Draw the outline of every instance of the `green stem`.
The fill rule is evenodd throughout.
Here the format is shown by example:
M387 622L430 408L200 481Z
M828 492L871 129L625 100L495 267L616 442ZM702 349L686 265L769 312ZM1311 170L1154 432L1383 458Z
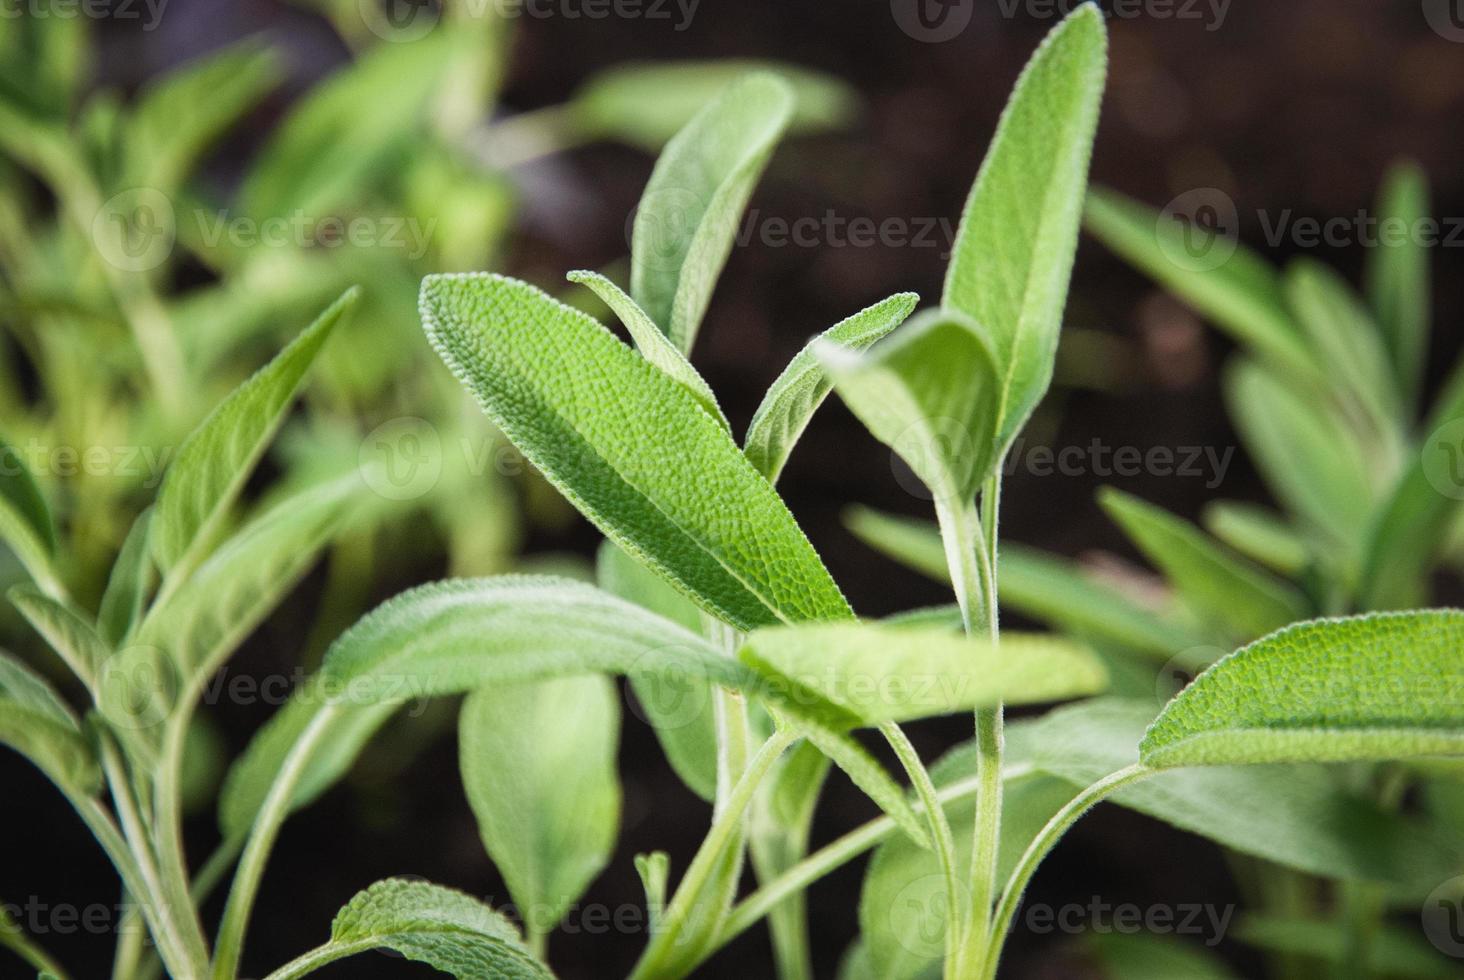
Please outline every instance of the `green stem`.
M0 948L8 948L32 967L41 973L51 975L58 980L69 980L69 976L54 958L22 931L18 924L12 929L5 923L0 923Z
M326 734L339 709L327 704L316 713L287 756L258 814L240 859L226 905L218 936L213 971L214 980L233 980L239 968L247 924L269 854L293 802L296 788L320 739Z
M696 907L702 902L707 885L721 866L728 847L742 831L744 815L760 782L783 752L801 737L795 732L783 728L767 740L753 757L730 794L687 870L671 902L660 917L661 929L652 940L632 974L630 980L654 980L683 976L696 965L673 955L684 941L681 930L698 914L706 915L706 910Z
M1061 838L1085 813L1112 793L1152 775L1157 771L1136 764L1111 774L1086 788L1054 815L1032 841L1017 863L1004 888L993 920L989 950L979 975L982 980L994 980L1004 943L1024 893L1037 868Z
M367 939L347 944L326 944L306 953L267 975L264 980L295 980L334 962L378 947L375 941Z

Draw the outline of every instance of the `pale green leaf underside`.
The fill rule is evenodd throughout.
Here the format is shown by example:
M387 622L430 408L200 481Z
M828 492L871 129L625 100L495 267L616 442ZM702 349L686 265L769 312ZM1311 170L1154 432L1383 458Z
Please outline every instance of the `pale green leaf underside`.
M1143 739L1142 762L1153 767L1292 761L1347 761L1464 754L1464 704L1460 652L1464 647L1464 613L1455 609L1372 615L1296 624L1243 648L1208 669L1167 707Z
M794 96L786 84L770 73L753 73L730 84L670 141L658 160L645 189L633 223L631 294L682 352L689 352L722 268L734 244L739 216L792 114Z
M730 426L720 408L714 393L706 382L681 352L629 295L604 276L590 271L575 271L567 275L567 280L587 287L609 306L629 332L637 348L646 359L689 390L710 414L730 430Z
M8 745L28 758L58 785L89 794L100 786L100 767L75 718L65 704L44 680L8 654L0 653L0 744Z
M468 895L430 883L401 879L386 879L357 894L334 918L330 943L320 949L312 967L274 975L280 980L291 980L327 963L376 948L390 949L413 961L424 963L462 980L552 980L552 973L525 946L513 925L502 915Z
M861 355L830 343L815 341L815 352L843 401L877 439L899 455L937 500L952 506L970 501L997 462L997 425L1001 393L997 365L982 330L960 314L928 310Z
M832 388L832 383L818 360L815 344L834 344L852 351L863 351L899 326L910 315L918 301L916 294L902 292L873 305L829 328L797 354L769 388L751 421L744 442L744 452L757 470L771 482L776 482L794 447L816 411Z
M943 715L1002 703L1019 704L1052 701L1094 693L1106 686L1107 676L1100 662L1084 647L1055 636L1005 633L999 651L986 641L955 635L941 628L858 623L766 628L749 636L738 657L775 685L786 685L795 701L804 692L814 692L870 725Z
M1241 639L1264 634L1307 615L1309 606L1302 592L1242 558L1229 552L1193 525L1134 497L1109 489L1100 494L1101 504L1151 562L1161 569L1193 610L1228 633Z
M1107 66L1107 37L1102 14L1092 5L1082 5L1051 32L1026 67L1008 103L967 202L949 264L942 306L965 314L988 331L1001 376L999 431L1004 442L1015 434L1045 392L1050 381L1079 229L1092 145L1096 131Z
M499 428L606 535L670 580L704 608L742 630L777 622L850 618L848 604L774 489L749 463L727 433L684 388L629 349L593 319L518 281L495 276L430 276L423 284L422 313L427 332L441 355Z
M155 560L167 572L193 550L205 545L218 520L227 512L285 415L306 372L335 325L354 304L360 292L354 288L339 299L270 362L232 393L184 441L168 470L155 505L150 539Z
M619 695L612 681L597 674L523 684L486 686L468 695L459 717L460 763L464 787L486 849L507 883L516 906L525 911L527 929L535 933L548 932L560 921L608 862L617 838L621 800L616 759L620 720Z

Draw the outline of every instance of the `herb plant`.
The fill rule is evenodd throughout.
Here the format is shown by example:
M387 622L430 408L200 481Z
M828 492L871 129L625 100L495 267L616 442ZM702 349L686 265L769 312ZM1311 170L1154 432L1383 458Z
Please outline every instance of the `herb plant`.
M1264 587L1185 528L1121 499L1112 505L1203 618L1231 612L1239 634L1266 633L1208 668L1154 718L1128 701L1099 697L1008 724L1004 708L1090 697L1122 677L1107 666L1114 631L1167 651L1197 623L1151 617L1036 555L1013 566L998 541L1002 460L1051 381L1107 64L1104 19L1087 3L1052 32L1019 80L966 206L940 306L915 313L916 296L898 293L825 330L777 377L740 443L690 356L746 201L796 108L787 83L760 72L733 80L666 144L635 218L628 292L602 273L574 273L623 323L634 349L592 317L521 281L490 274L429 275L419 297L428 339L488 417L603 535L595 584L549 576L508 575L425 584L383 603L338 637L308 685L262 729L228 775L219 801L220 853L192 874L178 835L181 747L201 684L342 521L362 481L357 474L303 491L229 533L234 500L347 298L230 397L188 438L94 617L64 601L45 574L52 529L41 492L22 476L0 486L0 531L37 575L15 599L86 686L93 707L82 719L18 662L0 661L0 737L41 766L86 820L140 907L170 976L234 980L268 858L288 816L337 782L373 735L407 699L466 695L459 716L461 776L485 846L505 878L525 931L476 899L424 882L390 878L349 899L321 945L267 975L282 980L382 946L460 978L551 978L550 934L607 862L617 837L621 794L613 758L622 719L611 676L627 677L677 774L713 807L707 837L679 875L663 851L636 857L652 929L632 978L688 977L737 936L767 919L781 978L813 975L802 892L818 878L874 849L845 977L993 978L1025 887L1058 840L1090 807L1109 798L1278 863L1353 884L1359 924L1461 857L1454 847L1317 763L1418 765L1464 754L1464 708L1436 684L1457 669L1464 613L1452 610L1389 611L1289 623L1308 614L1353 612ZM876 621L858 619L774 486L819 404L832 392L923 481L935 505L936 535L901 537L913 549L935 542L957 605ZM810 827L823 785L837 767L884 815L814 851ZM997 613L1012 569L1069 597L1055 633L1002 631ZM957 713L971 716L975 738L928 766L907 737L908 724ZM235 867L217 931L205 930L197 903ZM54 958L8 929L6 940L37 969L60 975ZM149 969L138 942L119 949L119 978ZM902 782L860 740L876 734L900 764Z

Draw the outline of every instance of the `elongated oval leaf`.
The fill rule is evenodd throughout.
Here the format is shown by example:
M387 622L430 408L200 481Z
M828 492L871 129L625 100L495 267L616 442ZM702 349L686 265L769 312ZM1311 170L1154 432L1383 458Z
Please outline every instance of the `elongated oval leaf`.
M306 372L331 331L355 302L360 292L354 288L339 299L268 364L237 389L206 418L183 443L165 477L155 508L150 539L155 559L166 573L188 557L194 560L241 489L282 420Z
M0 744L8 745L29 759L58 785L90 794L100 786L100 767L73 714L45 681L7 653L0 653Z
M515 927L502 915L468 895L422 881L389 879L376 883L356 895L337 915L332 925L330 942L318 950L308 966L276 973L277 980L292 980L328 963L373 949L390 949L409 960L424 963L461 980L553 980L552 972L524 945Z
M628 330L637 348L645 358L688 389L711 415L730 429L711 388L681 352L638 305L612 282L601 274L587 271L578 271L567 274L569 281L586 286L608 305Z
M793 701L812 691L869 725L949 714L978 707L1051 701L1093 693L1105 687L1107 676L1099 661L1085 647L1053 636L1004 634L1000 650L983 640L954 635L940 628L856 623L773 628L753 632L739 653L739 659L779 686L786 685Z
M743 630L779 622L849 618L849 606L780 498L688 391L634 353L590 317L557 302L529 285L498 276L430 276L423 282L422 313L427 332L444 360L508 437L606 535L672 581L707 610Z
M832 344L855 351L862 351L891 332L910 315L918 301L916 293L900 293L875 304L829 328L797 354L769 388L751 421L744 443L744 452L755 467L771 482L776 482L793 448L816 411L832 388L832 382L818 360L816 344Z
M1201 616L1229 635L1242 639L1261 635L1308 615L1309 605L1301 592L1237 555L1229 553L1192 524L1129 495L1108 488L1099 497L1103 507L1148 558L1165 573L1187 603Z
M632 228L632 296L681 351L689 353L721 270L733 246L739 217L793 111L793 96L787 85L769 73L754 73L731 84L672 138L658 160L641 199Z
M1430 251L1418 235L1430 213L1428 178L1417 165L1405 162L1392 167L1385 180L1377 210L1382 231L1377 247L1369 251L1367 270L1367 295L1381 328L1395 371L1398 387L1408 405L1415 403L1427 354L1430 319Z
M1049 34L1022 74L1009 101L965 207L949 265L942 306L965 314L989 332L1001 379L997 430L1005 443L1019 429L1050 384L1086 189L1088 167L1106 75L1107 45L1103 16L1096 6L1084 4Z
M59 578L53 562L56 545L56 534L52 516L38 485L20 454L7 442L0 440L0 538L11 550L36 583L53 595L61 594Z
M1001 381L989 344L980 328L958 313L930 311L915 318L894 334L861 355L831 344L816 342L815 352L843 401L876 438L899 455L937 500L953 506L971 500L996 463Z
M1305 570L1311 559L1310 550L1305 539L1279 515L1262 507L1232 501L1216 501L1206 506L1201 521L1211 534L1238 552L1288 577L1298 576Z
M125 638L141 618L145 603L154 584L155 570L151 555L149 537L153 510L149 507L136 518L114 562L99 608L98 625L103 637L111 643L119 643Z
M531 934L543 934L553 929L608 863L618 833L621 793L616 766L620 719L619 695L612 681L601 675L586 675L525 684L487 686L468 695L459 722L460 762L464 786L485 847L503 876Z
M1140 760L1152 767L1294 761L1336 761L1464 754L1464 699L1458 695L1464 679L1459 650L1464 649L1464 610L1437 610L1373 615L1296 624L1241 649L1206 670L1165 709L1143 740Z
M90 684L111 652L110 646L99 634L87 615L70 603L52 598L33 585L21 584L8 591L8 597L36 631L41 635L78 678Z

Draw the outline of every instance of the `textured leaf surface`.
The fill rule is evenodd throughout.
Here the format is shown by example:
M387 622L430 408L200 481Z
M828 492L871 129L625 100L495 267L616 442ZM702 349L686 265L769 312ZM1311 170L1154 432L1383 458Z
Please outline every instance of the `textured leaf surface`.
M330 946L338 948L341 957L374 948L390 948L410 960L427 964L462 980L549 980L553 975L524 945L513 925L497 912L468 895L425 882L388 878L359 893L339 912L332 926Z
M687 388L713 417L730 429L711 388L681 352L638 305L612 282L602 275L587 270L568 273L569 281L586 286L608 305L627 329L640 353L650 362Z
M877 439L898 454L937 500L953 505L970 500L996 464L1001 381L989 343L979 327L960 314L932 311L922 314L862 355L821 342L814 349L843 401Z
M1167 707L1145 737L1141 747L1143 763L1156 767L1290 761L1331 761L1402 758L1419 755L1456 755L1464 753L1464 659L1464 611L1439 610L1382 614L1296 624L1241 649L1204 672Z
M460 765L465 789L487 851L507 883L516 906L524 912L530 932L547 933L566 914L608 862L617 838L621 800L616 761L620 721L619 695L612 681L597 674L524 684L486 686L468 695L459 718Z
M591 318L557 302L527 284L496 276L433 276L424 281L421 306L428 335L459 379L475 394L489 417L562 492L612 540L671 580L707 610L743 630L777 622L849 618L848 605L782 501L717 423L685 388L647 363Z
M1101 504L1152 563L1159 567L1195 611L1237 639L1261 635L1308 615L1308 602L1298 590L1239 556L1230 553L1190 523L1131 496L1109 489L1100 496Z
M854 623L761 629L749 636L738 657L778 686L787 685L794 700L811 690L869 725L949 714L977 707L1050 701L1093 693L1106 685L1106 672L1087 648L1054 636L1005 633L998 651L989 642L957 635L940 628Z
M8 654L0 653L0 744L8 745L27 757L57 784L89 793L100 786L100 770L90 746L82 734L76 719L66 705L44 680Z
M231 394L184 441L167 472L156 503L150 538L155 559L166 572L208 542L211 533L233 502L285 415L306 372L333 328L355 302L359 292L353 289L329 308L276 357Z
M796 355L769 388L751 421L744 443L744 452L757 470L772 482L776 481L793 449L813 415L831 390L832 383L818 360L816 344L833 344L854 351L862 351L892 331L910 315L919 299L914 293L902 293L890 297L840 322L823 333Z
M689 353L721 270L733 246L739 217L793 111L793 95L786 84L770 73L755 73L730 84L670 141L658 160L641 199L633 225L631 294L681 351Z
M7 596L31 625L66 663L76 676L90 683L111 652L109 645L103 640L86 614L69 602L52 598L31 584L22 584L12 588Z
M1008 103L964 210L947 274L942 306L965 314L989 332L999 370L999 432L1004 443L1016 433L1044 393L1050 381L1074 255L1107 66L1107 42L1103 16L1094 5L1082 5L1051 32L1024 71Z

